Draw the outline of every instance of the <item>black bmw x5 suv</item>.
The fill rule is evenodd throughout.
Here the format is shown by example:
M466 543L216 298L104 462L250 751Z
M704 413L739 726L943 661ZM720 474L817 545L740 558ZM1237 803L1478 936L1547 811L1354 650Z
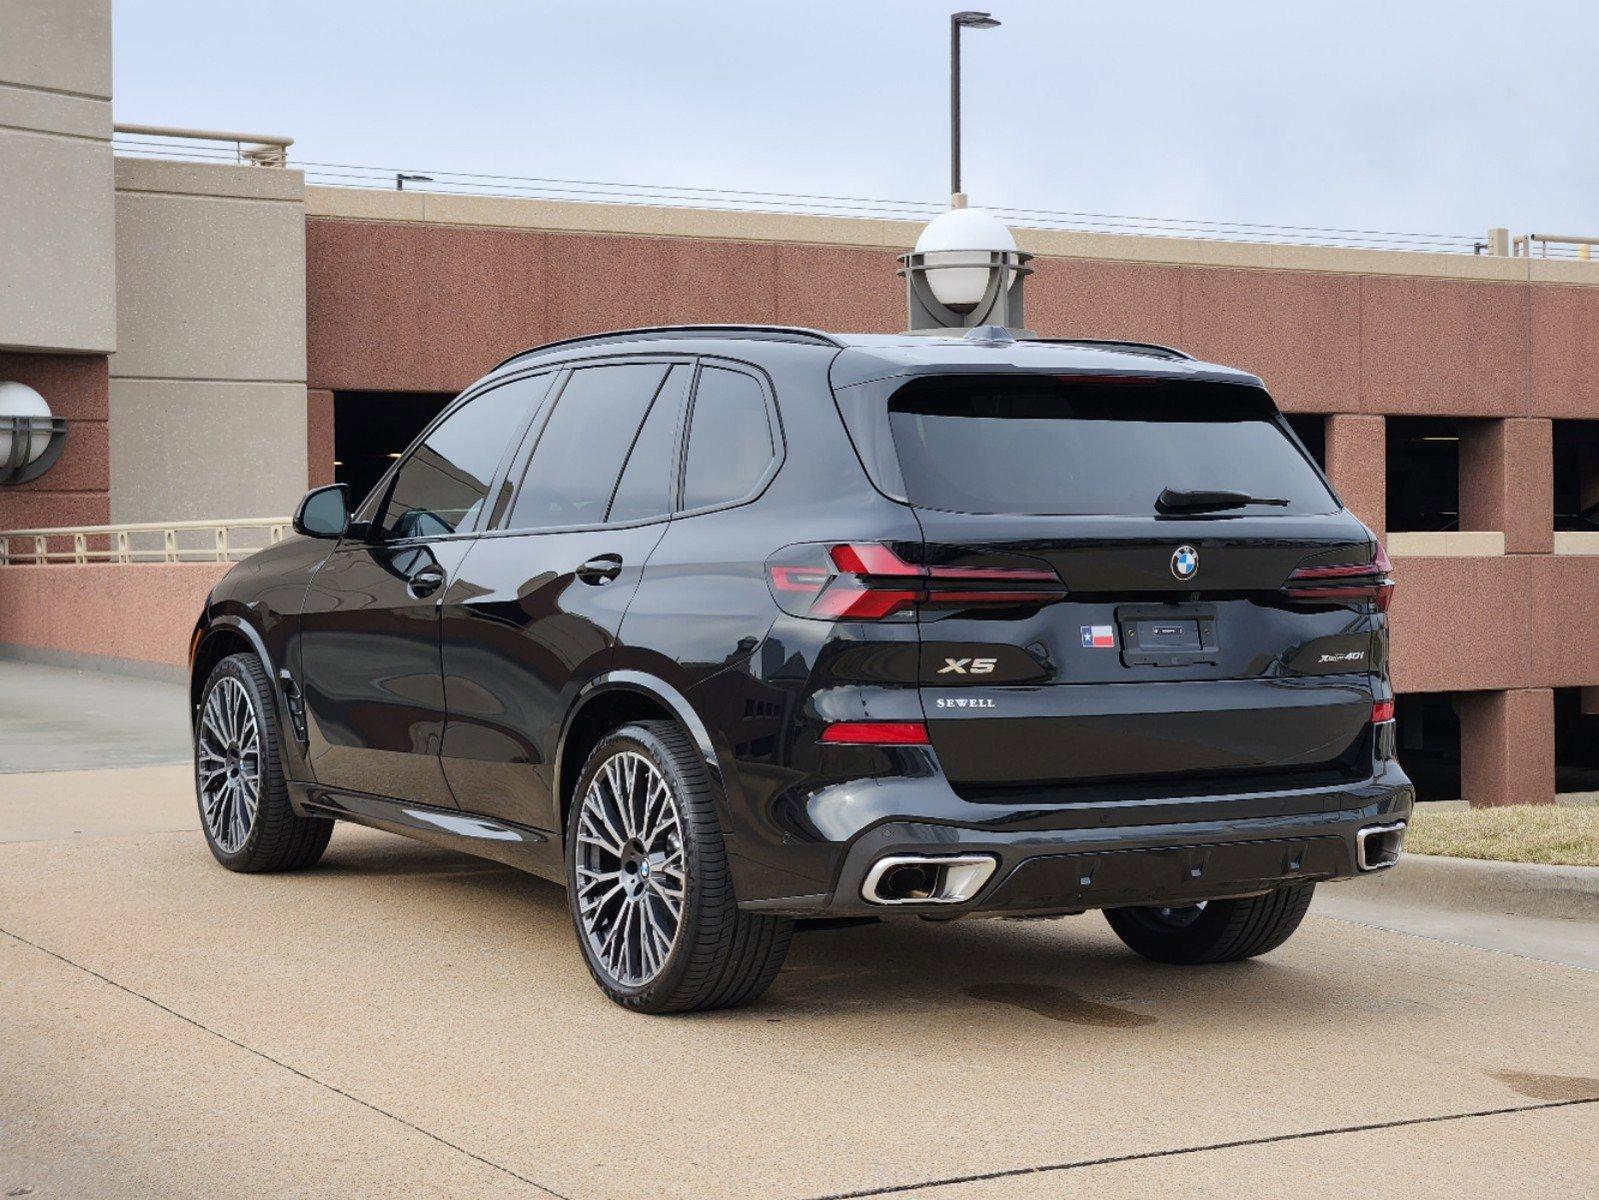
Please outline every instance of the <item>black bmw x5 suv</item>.
M842 336L786 327L680 327L629 331L550 344L510 358L451 404L353 511L343 484L310 492L290 538L237 565L209 596L191 644L197 787L206 840L223 865L246 872L306 868L322 855L335 819L355 821L488 857L566 884L577 939L595 980L615 1002L650 1013L734 1005L761 994L780 969L796 919L911 914L929 918L1060 915L1099 908L1132 950L1167 963L1208 963L1262 954L1286 940L1304 916L1315 883L1382 869L1397 860L1414 792L1395 760L1387 654L1388 563L1370 531L1345 510L1256 377L1153 345L1015 338L996 328L959 336Z

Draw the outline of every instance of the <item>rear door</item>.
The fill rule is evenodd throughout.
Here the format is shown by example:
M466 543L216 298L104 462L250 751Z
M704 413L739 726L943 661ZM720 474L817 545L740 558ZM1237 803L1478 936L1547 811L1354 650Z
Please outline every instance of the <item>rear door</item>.
M1291 787L1368 775L1376 612L1364 593L1308 600L1290 598L1283 589L1298 568L1370 564L1375 548L1363 526L1344 511L1261 390L1237 385L1162 380L940 376L912 383L889 399L887 421L904 487L923 527L930 569L1034 566L1054 572L1065 585L1065 598L1032 605L966 607L955 600L922 608L922 684L930 734L947 775L971 799L1055 789L1062 795L1136 798Z
M441 760L453 793L462 808L557 833L558 813L552 798L551 767L561 723L581 688L610 667L618 630L645 565L668 524L691 361L633 359L570 370L543 421L531 429L509 472L515 493L468 555L442 602L442 658L448 719Z

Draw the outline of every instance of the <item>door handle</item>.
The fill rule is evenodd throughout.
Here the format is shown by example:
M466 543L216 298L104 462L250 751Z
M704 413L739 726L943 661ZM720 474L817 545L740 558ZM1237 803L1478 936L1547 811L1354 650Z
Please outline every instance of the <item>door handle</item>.
M620 575L623 561L620 555L612 554L603 554L590 559L577 567L575 573L577 578L588 584L599 586L614 580Z
M423 598L431 594L441 586L445 578L445 572L438 564L429 564L421 569L408 580L408 590L414 598Z

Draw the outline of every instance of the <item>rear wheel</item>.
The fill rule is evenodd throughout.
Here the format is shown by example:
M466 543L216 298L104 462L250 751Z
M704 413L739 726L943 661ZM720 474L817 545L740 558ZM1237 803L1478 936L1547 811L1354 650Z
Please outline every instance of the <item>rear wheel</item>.
M293 812L281 763L274 702L266 672L255 656L242 653L229 656L216 665L202 692L195 735L196 790L203 833L214 857L231 870L254 873L301 869L317 863L329 842L333 820L302 817Z
M618 1004L640 1012L661 1013L732 1007L757 997L772 983L785 958L794 927L790 920L742 912L737 907L716 809L714 787L703 761L684 733L672 722L650 721L628 725L605 737L593 751L578 780L566 831L569 908L590 973L605 993Z
M1130 907L1107 909L1104 913L1109 925L1126 945L1144 957L1160 962L1184 965L1233 961L1264 954L1280 946L1299 926L1309 906L1315 887L1314 883L1287 886L1257 897L1211 901L1194 905L1167 907Z

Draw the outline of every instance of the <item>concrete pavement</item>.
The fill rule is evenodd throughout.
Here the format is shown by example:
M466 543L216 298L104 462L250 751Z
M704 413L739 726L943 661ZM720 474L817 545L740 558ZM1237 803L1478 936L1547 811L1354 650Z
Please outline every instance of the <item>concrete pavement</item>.
M37 772L183 762L191 754L186 714L187 688L182 682L40 664L0 654L0 772Z
M1312 912L1377 927L1599 971L1599 868L1504 863L1409 854L1391 872L1320 888Z
M187 770L180 766L0 778L0 1193L30 1187L32 1196L333 1196L793 1197L888 1195L927 1200L1096 1195L1578 1196L1599 1173L1599 973L1316 917L1277 953L1255 962L1191 970L1162 968L1125 953L1096 915L1050 922L898 923L802 934L768 999L745 1010L666 1020L633 1016L605 1002L586 977L559 889L492 864L341 826L321 867L297 876L234 876L213 864L197 832Z

